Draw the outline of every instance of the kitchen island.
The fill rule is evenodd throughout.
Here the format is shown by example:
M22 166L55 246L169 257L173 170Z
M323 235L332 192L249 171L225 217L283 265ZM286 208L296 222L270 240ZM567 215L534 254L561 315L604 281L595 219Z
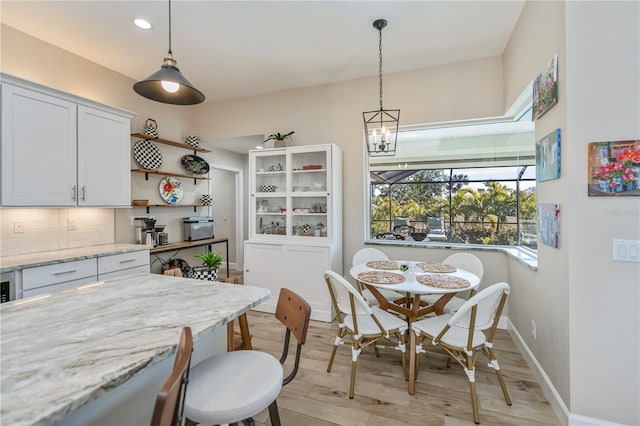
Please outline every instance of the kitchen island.
M1 398L0 424L11 425L95 423L88 419L94 415L107 425L110 416L130 412L142 418L128 418L133 425L146 419L148 425L158 387L169 375L182 326L191 326L194 337L194 356L209 337L226 329L225 324L268 298L269 290L257 287L241 286L152 274L138 274L90 284L7 303L0 305L1 331L0 366ZM136 410L119 409L118 404L132 404L133 398L117 396L120 389L127 388L128 382L147 387L144 399L136 401ZM153 380L140 379L151 375L152 368L163 365L155 371ZM128 389L129 395L140 395L140 389Z

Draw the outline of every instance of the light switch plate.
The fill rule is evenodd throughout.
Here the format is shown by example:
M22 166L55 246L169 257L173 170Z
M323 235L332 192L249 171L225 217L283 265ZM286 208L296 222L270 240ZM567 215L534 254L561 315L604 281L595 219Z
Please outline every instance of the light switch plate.
M640 263L640 240L635 240L613 239L612 250L612 260L616 261L627 262L636 262Z

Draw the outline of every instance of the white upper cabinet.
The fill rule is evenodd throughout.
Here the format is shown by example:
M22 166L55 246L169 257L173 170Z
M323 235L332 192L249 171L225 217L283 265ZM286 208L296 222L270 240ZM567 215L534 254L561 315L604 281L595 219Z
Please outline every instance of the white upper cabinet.
M130 145L130 120L118 115L78 105L78 204L84 206L129 206L131 202Z
M130 155L129 138L131 113L8 76L2 74L2 171L2 189L1 198L3 206L65 207L80 206L130 206Z
M55 97L3 83L2 88L2 206L76 206L77 185L76 166L76 125L77 121L76 104Z

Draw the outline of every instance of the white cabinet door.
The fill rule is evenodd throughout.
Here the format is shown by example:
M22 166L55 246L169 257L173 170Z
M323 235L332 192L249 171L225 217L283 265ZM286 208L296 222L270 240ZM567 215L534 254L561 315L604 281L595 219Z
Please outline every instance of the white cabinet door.
M283 250L281 244L273 244L251 243L245 242L245 263L244 284L249 285L266 288L271 291L270 299L257 306L253 309L263 312L267 312L274 313L280 289L283 285L283 279L284 275L283 270L284 263L283 258Z
M131 202L130 143L129 144L130 120L121 116L84 106L78 105L78 206L130 206Z
M2 206L76 206L77 185L76 169L76 104L44 94L2 83Z
M331 269L330 254L330 247L285 245L284 249L285 253L285 280L286 286L304 298L312 306L311 319L329 322L333 320L334 316L327 286L323 276L325 271Z

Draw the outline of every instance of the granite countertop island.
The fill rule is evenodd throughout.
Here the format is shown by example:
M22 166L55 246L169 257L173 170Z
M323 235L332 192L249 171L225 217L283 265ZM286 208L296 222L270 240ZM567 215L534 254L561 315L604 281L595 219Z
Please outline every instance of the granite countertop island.
M1 400L0 423L4 425L49 424L59 422L62 418L124 383L148 367L174 355L182 326L191 326L194 337L194 343L235 317L269 298L269 290L257 287L241 286L152 274L138 274L85 285L41 296L0 304L1 330L0 369Z
M0 273L8 272L21 269L78 260L108 255L132 252L145 250L149 250L150 246L134 244L107 244L66 249L47 251L0 257Z

